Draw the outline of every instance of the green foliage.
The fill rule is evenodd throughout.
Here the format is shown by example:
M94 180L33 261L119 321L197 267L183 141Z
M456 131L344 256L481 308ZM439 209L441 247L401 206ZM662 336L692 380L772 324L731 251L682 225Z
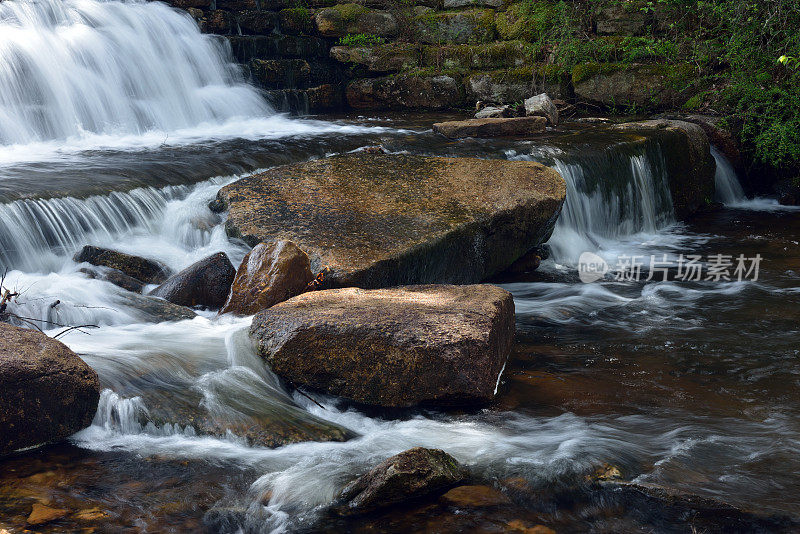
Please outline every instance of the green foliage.
M365 34L348 34L340 38L337 44L344 46L359 47L366 47L379 45L384 43L384 39L382 37L371 34Z

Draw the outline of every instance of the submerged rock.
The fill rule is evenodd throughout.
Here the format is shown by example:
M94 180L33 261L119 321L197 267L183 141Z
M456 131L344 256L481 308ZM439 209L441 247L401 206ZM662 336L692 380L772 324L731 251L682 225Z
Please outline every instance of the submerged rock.
M73 258L75 262L83 263L115 269L146 284L160 283L166 280L170 273L170 269L159 262L120 252L90 245L85 245Z
M229 298L220 313L232 312L243 315L250 315L284 301L303 292L314 277L311 271L309 257L297 245L290 241L281 240L274 242L257 244L245 257L236 274Z
M408 407L422 404L446 406L475 404L489 401L494 397L498 380L511 348L515 331L514 304L511 293L492 285L450 286L429 285L367 290L353 288L306 293L261 312L254 318L250 332L260 355L265 358L275 373L293 383L344 397L362 403L387 407Z
M289 239L310 256L313 271L327 270L325 287L354 287L374 288L417 283L475 283L503 270L531 249L549 238L565 197L565 182L556 171L534 162L526 162L358 153L280 167L238 181L221 189L218 196L229 208L227 230L254 246L262 241Z
M550 125L557 126L559 122L559 113L556 106L546 93L543 93L524 100L525 111L527 116L538 116L545 117Z
M707 135L699 125L683 121L661 119L619 124L614 126L614 130L658 139L662 148L675 213L678 218L686 218L710 202L714 195L716 164L710 150L710 143Z
M27 524L35 526L38 525L42 525L62 518L68 515L70 511L66 509L53 508L39 503L34 503L30 514L27 519Z
M133 308L135 309L140 320L147 322L177 321L194 318L198 315L189 308L175 304L159 298L132 293L122 294L113 297L117 305Z
M0 385L0 455L24 448L35 446L60 440L90 425L96 410L99 397L99 384L97 374L73 352L63 344L37 331L24 329L0 323Z
M504 494L500 491L492 487L484 485L468 485L456 487L450 490L441 497L442 501L449 505L464 508L484 508L500 506L510 504L511 500Z
M122 288L135 293L140 293L146 284L118 270L105 267L96 267L94 268L82 268L78 270L91 279L97 279L107 281Z
M227 255L222 251L195 263L171 277L165 282L149 293L150 296L162 298L177 305L191 307L200 306L212 309L218 309L225 305L236 271Z
M533 116L527 117L472 119L461 121L451 121L433 124L433 131L452 139L471 137L482 137L523 136L544 132L547 120L543 117Z
M345 504L336 510L340 515L356 515L444 491L467 478L468 472L453 457L441 450L416 447L389 458L344 488L340 497Z

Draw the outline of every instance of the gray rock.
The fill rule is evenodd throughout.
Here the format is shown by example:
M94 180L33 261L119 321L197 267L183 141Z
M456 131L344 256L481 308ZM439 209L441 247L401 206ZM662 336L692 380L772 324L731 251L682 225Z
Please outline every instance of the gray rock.
M475 119L492 118L505 118L514 116L514 112L510 106L488 106L475 113Z
M526 117L472 119L461 121L451 121L433 124L433 130L449 138L454 139L468 137L476 137L485 138L511 136L525 136L544 132L547 120L543 117L533 117Z
M546 93L543 93L524 100L525 111L527 116L538 116L545 117L551 126L557 126L559 122L559 112L555 105Z

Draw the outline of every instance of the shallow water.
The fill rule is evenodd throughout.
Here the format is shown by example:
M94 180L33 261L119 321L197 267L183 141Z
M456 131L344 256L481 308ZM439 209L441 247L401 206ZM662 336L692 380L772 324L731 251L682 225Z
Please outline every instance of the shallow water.
M90 525L103 530L185 531L201 528L225 531L287 531L328 529L332 531L501 530L513 519L567 531L687 530L691 522L666 510L643 514L628 502L593 493L580 481L603 462L618 466L625 478L712 497L758 512L796 513L800 439L797 398L798 362L800 216L793 210L722 209L685 224L675 224L667 211L605 214L631 225L584 226L604 218L602 207L559 230L579 236L566 253L549 260L534 274L503 276L495 280L516 295L518 338L496 402L487 409L459 414L412 412L400 420L358 410L317 394L324 409L285 389L254 354L245 336L248 319L215 318L211 313L180 323L154 323L120 299L123 291L105 282L85 279L68 257L86 241L158 258L176 269L221 249L238 263L247 248L225 236L220 219L205 206L231 177L182 186L153 205L141 218L80 233L70 243L29 246L18 261L31 267L9 271L6 284L27 289L18 306L29 317L65 324L100 324L86 335L74 331L62 339L98 371L105 391L94 425L72 437L71 443L28 452L3 462L2 525L21 528L33 501L70 509L72 515L45 528L56 531ZM536 492L515 497L514 504L491 510L458 511L434 501L363 519L344 521L327 517L326 508L344 484L385 457L417 445L443 448L491 482L523 477ZM591 246L609 260L620 253L764 255L758 282L579 282L572 257L581 246ZM569 131L541 143L446 143L411 122L377 123L384 130L327 141L331 152L379 142L391 150L552 160L554 154L590 173L600 171L585 159L571 160L563 147ZM236 435L204 435L188 424L148 424L148 413L169 406L182 415L188 405L238 428L279 420L339 424L358 436L346 442L305 442L273 449L259 447ZM629 194L658 198L658 165L648 166L645 181L635 171L647 154L627 155L631 183L643 185ZM355 120L351 121L372 128L378 121ZM597 202L589 193L581 201ZM317 155L306 151L297 160Z
M158 3L85 0L4 1L0 11L0 135L0 266L6 272L4 284L21 292L11 311L55 335L75 323L97 325L60 338L97 370L104 390L93 425L61 444L25 452L0 460L0 529L22 530L34 502L67 510L65 517L36 530L101 532L506 531L510 524L545 524L563 532L669 532L770 529L757 521L731 525L621 488L590 486L584 477L606 463L619 467L623 478L715 498L754 512L796 515L800 473L798 330L800 326L800 213L767 199L745 200L724 164L717 177L726 207L685 224L675 222L663 172L664 154L656 143L631 144L627 138L584 126L565 127L533 140L444 140L429 130L437 115L293 119L275 114L239 76L223 46L200 34L187 17ZM492 406L459 413L416 411L399 415L365 411L315 393L315 402L286 388L255 354L245 334L250 321L201 311L196 319L163 323L120 288L81 274L71 255L87 242L161 260L176 270L221 250L238 264L248 247L225 236L224 219L207 208L220 186L256 169L356 150L374 144L392 152L535 160L557 167L568 182L569 198L550 243L551 257L535 273L502 275L493 280L515 294L518 338ZM328 510L337 493L348 482L384 458L414 446L441 447L469 466L477 478L502 488L513 500L492 509L458 509L433 499L358 519L335 519ZM580 253L592 252L612 265L622 255L763 255L758 281L622 282L608 277L586 285L578 279ZM353 437L345 442L304 441L270 449L264 436L294 439L333 429ZM123 88L112 73L143 55L153 66ZM175 54L183 58L186 69L173 71Z

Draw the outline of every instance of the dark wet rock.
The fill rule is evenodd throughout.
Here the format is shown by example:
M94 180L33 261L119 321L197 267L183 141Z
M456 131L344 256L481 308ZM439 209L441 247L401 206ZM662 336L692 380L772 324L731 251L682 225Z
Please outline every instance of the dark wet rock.
M468 137L481 137L485 138L509 136L525 136L544 132L547 120L543 117L534 116L530 117L472 119L461 121L451 121L433 124L434 131L452 139Z
M96 411L99 398L99 384L97 374L73 352L63 344L37 331L28 330L0 323L0 400L0 455L20 449L58 441L90 425Z
M275 373L293 383L347 398L360 403L394 408L421 405L455 406L489 402L494 397L499 376L505 364L512 345L515 328L513 299L510 293L494 285L473 285L461 286L429 285L370 290L350 288L306 293L261 312L254 317L250 332L259 352Z
M614 126L614 130L656 138L660 143L663 151L674 209L678 218L685 218L691 215L710 202L714 195L716 163L710 151L709 138L700 126L689 122L672 120L650 120L648 121L624 123Z
M544 246L536 247L516 261L508 268L506 272L512 274L521 274L533 272L538 268L543 260L549 258L549 250Z
M467 471L451 456L442 450L417 447L388 458L364 475L347 485L341 493L340 498L344 504L336 510L340 515L354 515L364 513L442 492L466 479L468 475Z
M476 112L475 117L476 119L495 118L502 118L513 117L515 114L514 110L509 106L505 105L506 106L487 106Z
M343 99L342 91L335 84L323 84L318 86L309 88L306 92L308 111L312 113L331 111L342 107Z
M782 205L791 206L800 206L800 177L789 180L783 180L776 185L776 189L778 194L779 203Z
M353 108L374 110L389 109L414 109L437 110L448 109L462 105L465 101L462 85L452 77L447 75L439 75L429 76L410 74L399 74L394 76L375 78L359 79L352 81L347 85L346 92L347 103Z
M291 241L282 241L259 243L246 255L237 271L228 299L220 313L234 313L242 315L250 315L284 301L305 291L308 285L314 278L310 268L310 262L307 254Z
M208 203L209 210L213 213L222 213L227 210L225 204L218 199L214 199Z
M691 517L691 524L699 530L706 530L716 532L797 532L800 527L800 519L781 514L771 514L743 509L723 501L653 484L621 482L604 482L599 485L603 494L602 498L621 502L627 509L646 511L650 514L654 512L663 517L667 521L683 521Z
M135 293L140 293L146 284L118 270L105 267L95 267L93 268L82 268L78 270L91 279L97 279L107 281L122 288Z
M86 245L73 258L75 262L81 263L85 262L97 266L106 267L120 271L129 276L147 284L160 283L166 280L170 273L170 269L159 262L96 246Z
M490 486L482 485L467 485L455 487L442 495L441 500L448 505L463 508L484 508L493 507L511 504L511 500L502 492Z
M200 306L211 309L218 309L225 305L236 271L227 255L221 251L195 263L171 277L148 294L151 296L164 299L177 305L191 307Z
M324 287L354 287L375 288L418 283L475 283L503 270L524 254L549 238L565 197L565 182L555 171L537 163L488 160L357 153L281 167L237 181L221 189L218 197L229 206L228 231L251 244L285 238L294 242L311 257L313 272L327 270Z
M271 34L278 24L278 14L270 11L247 11L239 14L237 21L239 28L243 34L248 35L248 34L265 35Z
M207 410L201 395L190 389L166 393L162 391L154 392L144 391L141 395L149 410L139 415L139 423L143 426L151 424L161 428L166 425L183 428L190 426L200 435L222 438L233 435L245 441L249 446L274 448L293 443L309 441L335 441L342 442L357 436L353 431L312 415L305 410L294 405L287 399L276 399L255 382L252 389L245 392L219 388L214 392L221 403L234 408L228 412L223 409Z
M557 126L559 122L559 113L557 107L546 93L543 93L524 100L525 111L527 116L538 116L545 117L551 126Z
M207 13L201 23L201 30L206 33L212 33L222 35L230 34L233 31L235 23L233 16L230 12L223 10L214 10Z
M118 305L128 307L134 308L136 313L143 322L161 322L176 321L192 319L198 315L189 308L175 304L159 298L131 293L122 294L113 297Z

